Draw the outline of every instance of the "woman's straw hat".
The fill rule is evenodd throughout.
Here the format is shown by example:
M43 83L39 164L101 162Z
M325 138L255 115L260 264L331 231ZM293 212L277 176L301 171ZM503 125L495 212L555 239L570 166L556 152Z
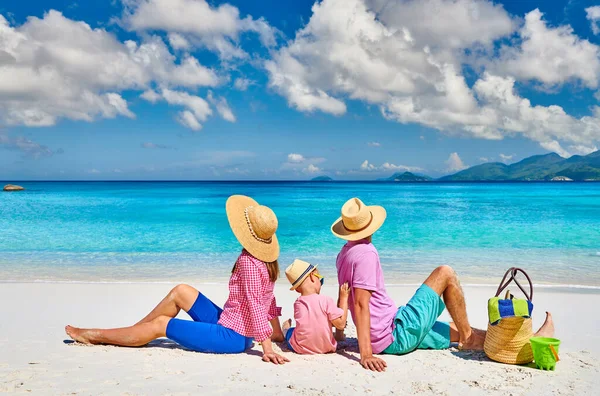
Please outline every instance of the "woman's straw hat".
M371 235L379 229L384 222L386 217L386 212L384 208L380 206L366 206L359 198L352 198L345 203L341 210L341 217L331 226L331 230L334 235L342 239L350 241L355 241L363 239Z
M289 290L294 290L302 284L302 282L318 267L315 265L313 265L301 260L296 259L285 271L286 276L288 280L292 286Z
M270 208L260 205L253 199L249 197L241 195L234 195L229 197L226 203L226 211L230 227L239 242L251 255L264 262L274 262L279 256L279 245L278 240L275 234L278 226L278 221L276 215Z

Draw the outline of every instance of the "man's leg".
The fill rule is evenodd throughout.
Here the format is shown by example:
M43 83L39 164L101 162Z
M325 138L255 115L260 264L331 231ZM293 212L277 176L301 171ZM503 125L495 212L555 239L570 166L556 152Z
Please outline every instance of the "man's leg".
M485 337L485 331L471 328L467 315L466 306L464 295L456 274L452 268L448 266L440 266L434 270L424 283L442 297L453 321L450 325L450 336L452 342L458 342L462 348L469 349L482 350Z

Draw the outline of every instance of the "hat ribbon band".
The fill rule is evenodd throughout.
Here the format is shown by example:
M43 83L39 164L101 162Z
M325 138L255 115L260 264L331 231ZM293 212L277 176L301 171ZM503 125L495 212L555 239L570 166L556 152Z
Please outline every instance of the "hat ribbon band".
M351 229L347 227L343 220L342 219L342 223L345 229L352 232L359 232L364 230L370 226L373 220L373 214L370 210L369 212L370 214L370 218L367 224L364 226L358 229Z
M309 264L309 265L305 271L298 277L294 283L292 283L292 286L294 286L308 273L315 269L315 267L311 264Z
M272 237L265 239L258 236L255 232L252 226L251 222L249 218L248 211L253 206L248 206L250 207L245 208L244 213L246 222L248 226L250 232L253 237L257 240L264 243L271 243L272 241Z

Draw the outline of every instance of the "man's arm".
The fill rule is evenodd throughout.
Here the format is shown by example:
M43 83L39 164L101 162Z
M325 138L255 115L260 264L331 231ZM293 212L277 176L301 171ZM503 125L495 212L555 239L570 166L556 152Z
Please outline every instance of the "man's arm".
M359 349L361 357L360 364L366 369L374 371L383 371L386 369L387 365L385 361L377 357L373 356L370 335L370 311L369 304L372 292L368 290L358 288L354 288L354 303L356 320L356 324L358 336Z

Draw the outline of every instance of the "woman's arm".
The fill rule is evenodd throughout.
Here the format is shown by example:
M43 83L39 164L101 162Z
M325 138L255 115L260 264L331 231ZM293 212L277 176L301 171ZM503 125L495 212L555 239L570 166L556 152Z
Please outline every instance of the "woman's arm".
M262 360L266 362L271 362L275 364L284 364L285 362L289 362L289 359L278 354L273 351L272 347L272 343L270 339L265 339L267 340L262 341L263 355Z
M278 317L275 317L269 321L273 330L273 332L271 336L271 341L276 342L282 342L286 339L285 338L282 331L280 322Z
M263 357L263 361L270 362L277 364L282 364L289 360L275 353L272 348L271 337L273 331L269 325L269 313L267 307L265 307L263 300L265 289L264 283L269 281L262 278L260 270L254 263L249 260L239 260L238 270L241 271L242 283L243 292L250 310L249 324L252 330L247 336L253 337L256 341L261 343L264 352Z

